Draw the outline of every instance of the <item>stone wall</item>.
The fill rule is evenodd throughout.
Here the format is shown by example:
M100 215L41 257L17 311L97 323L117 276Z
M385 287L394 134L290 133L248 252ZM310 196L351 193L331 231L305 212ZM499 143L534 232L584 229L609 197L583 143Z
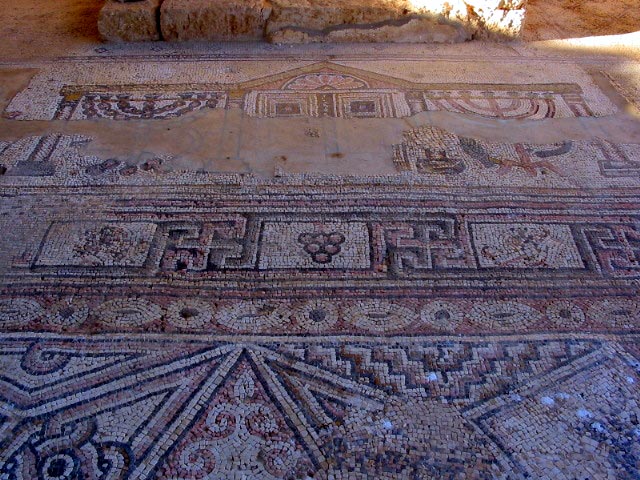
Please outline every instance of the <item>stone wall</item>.
M223 41L265 40L275 43L361 42L452 43L475 39L503 40L518 37L523 27L526 0L256 0L107 0L99 19L99 30L104 39L110 41L150 41L163 39L170 41L202 40Z

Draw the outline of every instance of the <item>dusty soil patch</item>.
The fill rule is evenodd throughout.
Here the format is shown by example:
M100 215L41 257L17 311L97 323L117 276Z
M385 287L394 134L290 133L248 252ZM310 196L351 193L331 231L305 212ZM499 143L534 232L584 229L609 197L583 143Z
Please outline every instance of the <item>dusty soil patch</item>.
M2 57L10 57L31 58L50 55L65 55L70 49L79 45L90 43L96 44L100 43L97 25L98 14L104 2L99 0L24 0L20 1L10 0L0 0L0 11L2 11L2 22L0 22L0 36L3 40L0 50Z
M523 40L528 41L621 34L640 30L640 2L636 0L529 0L528 5Z

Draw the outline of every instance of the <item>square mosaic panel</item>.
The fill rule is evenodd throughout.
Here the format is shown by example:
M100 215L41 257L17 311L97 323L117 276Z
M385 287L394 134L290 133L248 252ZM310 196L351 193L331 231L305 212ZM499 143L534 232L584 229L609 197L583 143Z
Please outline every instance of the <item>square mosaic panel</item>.
M472 234L480 266L486 268L539 268L554 269L567 268L580 269L584 267L569 225L515 223L511 224L497 223L490 224L474 223L472 227Z
M48 232L36 261L37 266L141 267L147 259L156 228L156 224L148 223L98 222L94 223L83 222L65 223L53 223Z
M290 268L313 269L368 269L371 263L370 256L369 234L366 223L360 222L265 222L262 233L262 248L259 264L259 269L283 269Z

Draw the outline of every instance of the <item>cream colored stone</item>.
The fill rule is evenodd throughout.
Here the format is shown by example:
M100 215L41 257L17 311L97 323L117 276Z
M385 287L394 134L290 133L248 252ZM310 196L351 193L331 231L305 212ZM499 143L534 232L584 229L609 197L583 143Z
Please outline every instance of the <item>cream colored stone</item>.
M364 42L451 43L477 38L505 39L517 37L523 25L524 9L513 9L524 4L526 0L211 0L146 0L139 2L121 3L114 0L108 0L100 19L100 29L105 39L120 41L151 40L162 38L169 40L212 40L217 41L258 40L264 38L275 43Z
M518 37L523 24L524 10L511 11L511 7L522 5L526 0L453 0L443 1L421 0L273 0L273 11L266 25L267 40L276 43L332 42L390 42L435 43L458 42L475 38L489 38L498 39Z
M385 24L363 28L345 26L320 33L310 33L294 29L282 29L270 35L269 40L276 43L362 42L423 43L453 43L471 39L471 34L461 26L455 26L451 24L440 24L430 19L418 18L411 18L406 21L389 25Z
M271 5L268 0L164 0L161 9L161 29L163 37L168 40L254 40L263 38L266 20L271 13Z
M144 0L136 2L121 3L115 0L107 0L99 15L98 28L101 36L104 40L118 42L153 41L160 40L159 19L159 11L162 0Z
M267 29L268 35L281 29L289 29L295 27L301 30L312 30L319 31L340 25L361 25L372 24L401 18L412 12L411 3L407 0L373 0L369 1L357 0L273 0L273 12L268 22Z

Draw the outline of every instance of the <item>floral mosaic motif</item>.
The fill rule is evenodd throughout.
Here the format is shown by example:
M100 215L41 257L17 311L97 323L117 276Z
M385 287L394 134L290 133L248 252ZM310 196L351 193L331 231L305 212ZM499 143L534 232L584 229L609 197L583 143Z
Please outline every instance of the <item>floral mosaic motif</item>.
M95 421L86 420L69 423L62 426L48 423L36 430L29 439L0 469L0 473L5 478L38 478L47 480L81 478L107 478L117 480L128 478L133 466L133 456L127 445L111 441L101 442L96 439L96 428Z
M261 241L253 244L258 247L259 253L258 268L262 270L289 269L293 268L314 269L318 268L352 270L366 270L370 268L370 238L366 222L360 221L335 221L331 222L321 221L297 221L293 218L279 221L266 220L263 224L261 232Z
M248 359L237 365L224 384L219 387L211 406L205 410L182 441L170 455L157 475L161 478L208 478L212 476L231 478L237 477L270 479L297 478L314 473L315 467L281 412L274 405L265 388L252 369ZM240 456L241 462L235 461Z
M428 302L420 313L420 321L433 327L438 331L444 331L451 332L455 331L462 322L464 317L464 312L455 304L451 302L441 301Z
M77 266L91 266L108 267L112 266L131 267L140 267L144 265L150 249L156 226L150 223L132 223L67 222L52 224L49 230L36 264L42 266L68 265Z
M48 325L57 326L64 328L69 327L73 327L81 325L87 320L89 313L89 308L87 302L81 299L66 298L61 300L56 303L47 311L42 319L43 323Z
M137 251L131 252L122 249L123 245L131 244L130 231L125 228L117 226L102 226L91 230L87 230L82 244L73 246L73 252L82 264L101 265L112 263L120 263L132 254L136 255ZM145 252L149 246L143 243L135 246Z
M582 268L583 264L569 228L565 226L532 224L473 224L473 231L474 244L477 250L480 266L487 268L505 267L528 268Z
M340 319L339 307L338 302L333 302L325 300L312 300L308 301L298 302L291 307L291 315L305 332L320 333L330 331L337 323Z
M546 313L549 319L560 327L569 328L573 328L578 327L584 323L586 319L586 316L582 308L575 304L568 301L561 300L550 303L546 310Z
M177 327L185 329L196 329L204 327L210 324L213 320L213 316L209 304L195 299L185 299L176 301L170 304L167 309L166 316L168 323Z

